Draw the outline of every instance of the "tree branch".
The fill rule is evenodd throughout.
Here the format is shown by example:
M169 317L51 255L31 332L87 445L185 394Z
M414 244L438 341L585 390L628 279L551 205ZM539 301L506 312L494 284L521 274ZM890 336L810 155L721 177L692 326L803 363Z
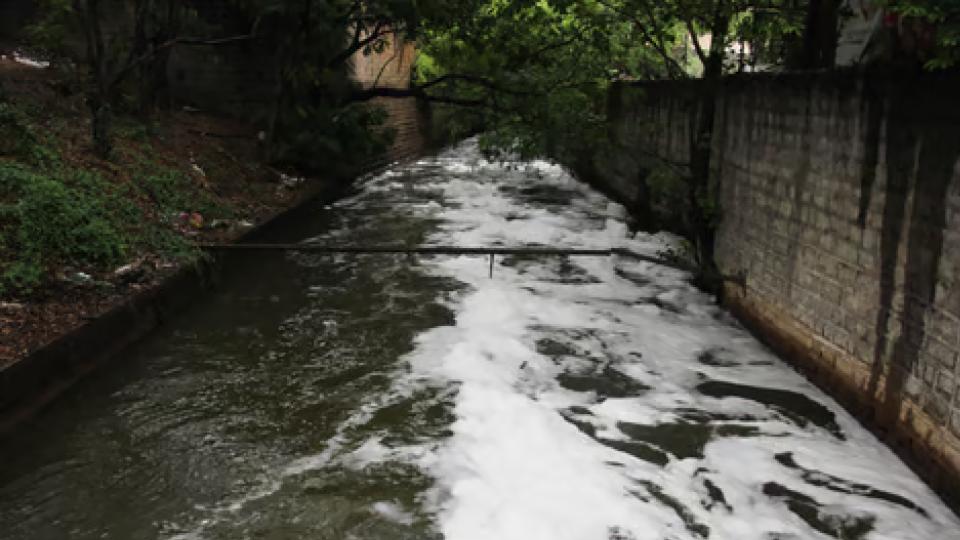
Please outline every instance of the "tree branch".
M356 91L348 98L352 102L364 102L378 97L401 98L417 98L429 101L449 104L461 106L473 107L482 106L488 103L484 100L432 95L427 93L420 87L413 87L409 89L401 89L385 87L375 87Z
M641 34L645 42L653 48L663 59L668 70L672 71L677 78L688 78L686 71L676 60L669 55L662 38L662 31L653 22L653 27L657 29L658 33L658 37L656 40L647 28L647 24L635 15L605 0L597 0L600 4L628 19Z
M492 91L507 94L521 96L529 96L538 95L534 92L517 90L506 88L485 77L467 74L447 74L417 86L424 90L431 87L453 81L466 82L480 86Z
M381 20L377 22L372 32L364 38L359 38L362 34L364 26L362 21L357 20L357 29L354 35L351 45L333 57L327 64L327 68L332 68L345 62L360 50L382 38L388 31L386 21Z
M206 46L218 46L256 39L260 36L253 33L222 38L209 39L205 38L181 37L171 39L154 47L137 57L132 57L127 60L124 65L112 78L110 82L110 86L117 84L132 70L142 63L148 60L161 51L179 45Z
M707 61L707 55L703 49L699 42L698 35L696 32L690 19L685 19L684 22L685 26L693 44L696 53L701 62L705 65Z
M695 51L703 66L708 62L709 54L704 50L700 44L696 30L694 27L694 21L699 18L701 23L705 25L709 23L705 19L696 16L696 10L692 14L686 3L682 0L676 0L680 11L680 17L683 19L684 25L692 42ZM715 38L711 33L711 44Z

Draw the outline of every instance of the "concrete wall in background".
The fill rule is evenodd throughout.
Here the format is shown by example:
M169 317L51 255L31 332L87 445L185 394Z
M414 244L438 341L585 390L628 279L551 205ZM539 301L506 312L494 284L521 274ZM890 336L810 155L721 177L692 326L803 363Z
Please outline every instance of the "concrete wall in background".
M758 75L726 79L717 110L712 168L722 214L717 241L716 262L725 274L745 273L747 286L727 284L724 301L776 349L792 358L816 381L880 431L894 447L907 453L916 469L956 504L960 488L960 197L959 79L929 75L914 80L843 72L795 75ZM611 96L611 132L614 142L605 171L597 177L623 200L637 205L636 186L655 155L682 162L688 150L690 115L689 87L684 84L657 83L644 86L621 85Z

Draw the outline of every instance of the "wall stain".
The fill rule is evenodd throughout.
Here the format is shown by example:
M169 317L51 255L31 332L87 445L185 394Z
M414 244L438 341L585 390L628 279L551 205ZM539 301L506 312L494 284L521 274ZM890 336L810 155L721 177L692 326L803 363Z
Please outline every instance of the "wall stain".
M802 232L803 228L811 225L803 223L802 217L803 201L803 195L808 188L812 163L812 148L811 142L814 138L812 131L812 121L813 113L811 109L815 94L813 85L809 85L805 89L804 109L802 115L802 128L798 133L797 164L791 179L793 190L793 194L789 216L782 216L789 221L786 267L781 270L787 275L785 297L792 300L793 296L794 285L797 281L797 270Z
M876 341L869 390L874 396L879 387L881 374L887 372L883 390L883 398L878 415L885 422L895 423L901 414L906 380L911 374L922 379L918 363L926 332L925 315L934 302L947 218L947 196L953 174L954 165L960 153L960 143L948 123L918 121L917 109L923 97L891 89L885 133L886 137L885 154L887 181L881 231L880 294L876 325ZM906 237L902 312L895 314L896 277L903 227L907 226ZM946 412L939 409L933 396L925 396L923 409L938 422L943 423ZM887 329L895 316L900 330L891 348ZM912 187L912 203L907 224L907 209Z
M857 221L861 229L865 228L871 200L872 190L876 179L879 160L880 137L883 117L883 100L869 80L862 82L863 86L861 101L861 118L865 119L863 144L864 150L860 176L861 180L860 190L859 211Z

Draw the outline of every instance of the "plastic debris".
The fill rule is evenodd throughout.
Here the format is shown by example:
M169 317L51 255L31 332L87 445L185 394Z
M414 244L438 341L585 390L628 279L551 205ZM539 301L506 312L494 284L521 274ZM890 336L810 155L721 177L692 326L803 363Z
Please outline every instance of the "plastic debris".
M114 277L126 283L133 283L142 281L146 274L146 269L142 263L138 261L117 268L113 273Z
M305 182L305 178L293 176L281 173L280 178L280 184L284 187L288 189L294 189L299 186Z
M84 272L79 271L69 274L63 280L74 285L85 286L95 285L94 279L91 275Z
M50 66L50 62L36 59L27 56L17 51L14 51L11 58L16 63L37 69L45 69Z
M14 312L21 311L26 308L24 305L19 303L13 302L0 302L0 312Z

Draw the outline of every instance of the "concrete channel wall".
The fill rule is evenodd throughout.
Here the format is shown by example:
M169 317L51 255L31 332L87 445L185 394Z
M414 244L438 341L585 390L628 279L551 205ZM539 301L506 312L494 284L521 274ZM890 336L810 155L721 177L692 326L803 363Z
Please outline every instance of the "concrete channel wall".
M793 361L907 457L916 470L956 506L960 495L960 210L960 107L960 77L927 74L908 79L893 75L833 72L823 73L736 76L724 81L717 110L712 169L721 214L716 251L717 264L725 274L746 274L746 286L726 285L725 303L765 341ZM611 147L595 161L593 177L627 204L642 206L646 176L666 161L681 166L689 151L693 88L689 83L655 83L644 85L620 85L611 92Z

